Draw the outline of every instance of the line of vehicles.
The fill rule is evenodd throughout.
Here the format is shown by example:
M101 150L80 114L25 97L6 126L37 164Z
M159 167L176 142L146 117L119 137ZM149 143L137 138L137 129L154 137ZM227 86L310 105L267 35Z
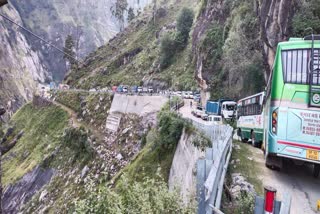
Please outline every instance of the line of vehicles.
M262 147L265 155L265 163L268 168L283 168L283 159L291 159L296 164L300 164L309 163L313 164L313 176L318 178L320 171L320 35L312 35L304 38L290 38L289 41L279 43L277 49L272 73L270 77L265 91L240 99L237 103L231 100L223 99L212 101L207 101L205 109L201 107L196 107L192 112L195 116L200 117L205 120L209 120L210 117L219 117L227 119L235 118L237 122L237 135L244 142L250 141L255 146Z
M206 106L205 108L199 105L190 112L195 116L214 123L218 124L222 124L223 119L228 120L230 120L234 118L236 113L237 104L234 100L230 99L220 99L216 100L211 100L207 101Z
M238 101L236 117L237 119L237 134L242 141L247 141L250 139L253 144L257 146L261 145L265 155L265 163L267 167L274 168L283 168L283 159L289 159L298 164L310 163L314 165L313 170L313 176L318 178L320 170L320 35L313 35L303 38L290 38L289 41L279 43L277 49L272 73L270 77L265 91L244 98Z

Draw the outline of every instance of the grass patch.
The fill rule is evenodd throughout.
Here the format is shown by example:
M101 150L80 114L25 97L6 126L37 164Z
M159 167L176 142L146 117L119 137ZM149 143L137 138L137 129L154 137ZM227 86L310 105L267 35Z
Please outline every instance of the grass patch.
M146 176L152 178L159 178L159 176L166 181L168 181L169 177L170 170L172 163L175 151L175 147L170 149L165 152L161 152L161 148L155 145L155 141L158 136L157 135L156 130L151 130L148 134L146 138L148 143L142 150L137 157L131 164L124 168L121 174L126 174L127 178L129 182L137 181L142 182Z
M87 92L61 91L55 91L55 93L56 101L70 108L76 112L79 113L81 110L81 103L84 98L84 97L88 96L88 94Z
M234 148L232 154L231 160L235 160L235 164L229 166L228 172L230 178L232 173L239 173L247 179L247 181L253 185L258 195L263 195L263 186L262 181L257 177L260 173L260 169L258 168L258 164L254 159L249 161L248 157L249 157L253 158L254 156L251 151L249 147L251 147L251 145L239 142L240 141L234 141L234 145L239 145L240 149L239 150ZM237 163L236 162L237 159L241 160L239 161L241 162ZM234 165L236 166L234 169Z
M53 105L45 108L34 107L32 104L28 104L23 107L15 114L10 122L10 126L15 126L17 131L24 130L24 134L13 149L4 155L3 160L3 183L5 186L18 180L26 173L30 171L44 160L46 156L52 153L60 141L60 137L68 123L68 114L59 107Z

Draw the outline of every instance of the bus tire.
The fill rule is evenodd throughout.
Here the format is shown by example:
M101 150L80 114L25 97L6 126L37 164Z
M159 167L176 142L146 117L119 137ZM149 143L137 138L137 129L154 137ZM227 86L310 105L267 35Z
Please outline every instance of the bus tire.
M319 176L320 168L320 164L314 164L313 175L314 178L318 178Z
M266 167L273 170L281 170L282 166L283 163L281 158L276 156L271 155L267 155L266 157L265 164Z

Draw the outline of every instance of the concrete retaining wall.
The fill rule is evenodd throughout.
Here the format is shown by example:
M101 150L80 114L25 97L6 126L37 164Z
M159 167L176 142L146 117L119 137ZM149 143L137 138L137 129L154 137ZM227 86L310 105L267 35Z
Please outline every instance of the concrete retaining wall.
M181 192L180 193L185 204L189 202L191 197L196 197L196 187L197 183L196 174L196 164L198 159L205 156L205 153L196 148L192 143L192 137L183 132L175 153L173 161L170 172L169 181L169 189L172 190L177 186Z
M163 96L141 96L135 95L131 96L119 94L115 94L114 97L110 110L110 112L133 113L138 115L143 116L150 113L160 111L160 110L168 100L168 98Z

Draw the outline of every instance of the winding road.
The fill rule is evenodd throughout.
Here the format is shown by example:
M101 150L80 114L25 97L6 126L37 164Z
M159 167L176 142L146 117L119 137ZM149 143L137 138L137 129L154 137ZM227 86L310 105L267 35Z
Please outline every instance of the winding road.
M261 172L259 178L262 182L264 186L271 186L277 189L277 199L282 200L285 194L291 194L292 198L291 209L291 214L320 214L320 211L317 212L317 201L320 200L320 178L316 179L312 175L313 166L309 164L297 165L290 161L284 161L283 169L280 170L282 171L272 170L266 167L265 168L265 163L263 151L257 148L250 146L249 147L252 153L256 162L258 163L260 171ZM184 117L192 119L203 124L207 124L208 122L194 116L191 113L190 101L185 99L185 104L179 111Z

